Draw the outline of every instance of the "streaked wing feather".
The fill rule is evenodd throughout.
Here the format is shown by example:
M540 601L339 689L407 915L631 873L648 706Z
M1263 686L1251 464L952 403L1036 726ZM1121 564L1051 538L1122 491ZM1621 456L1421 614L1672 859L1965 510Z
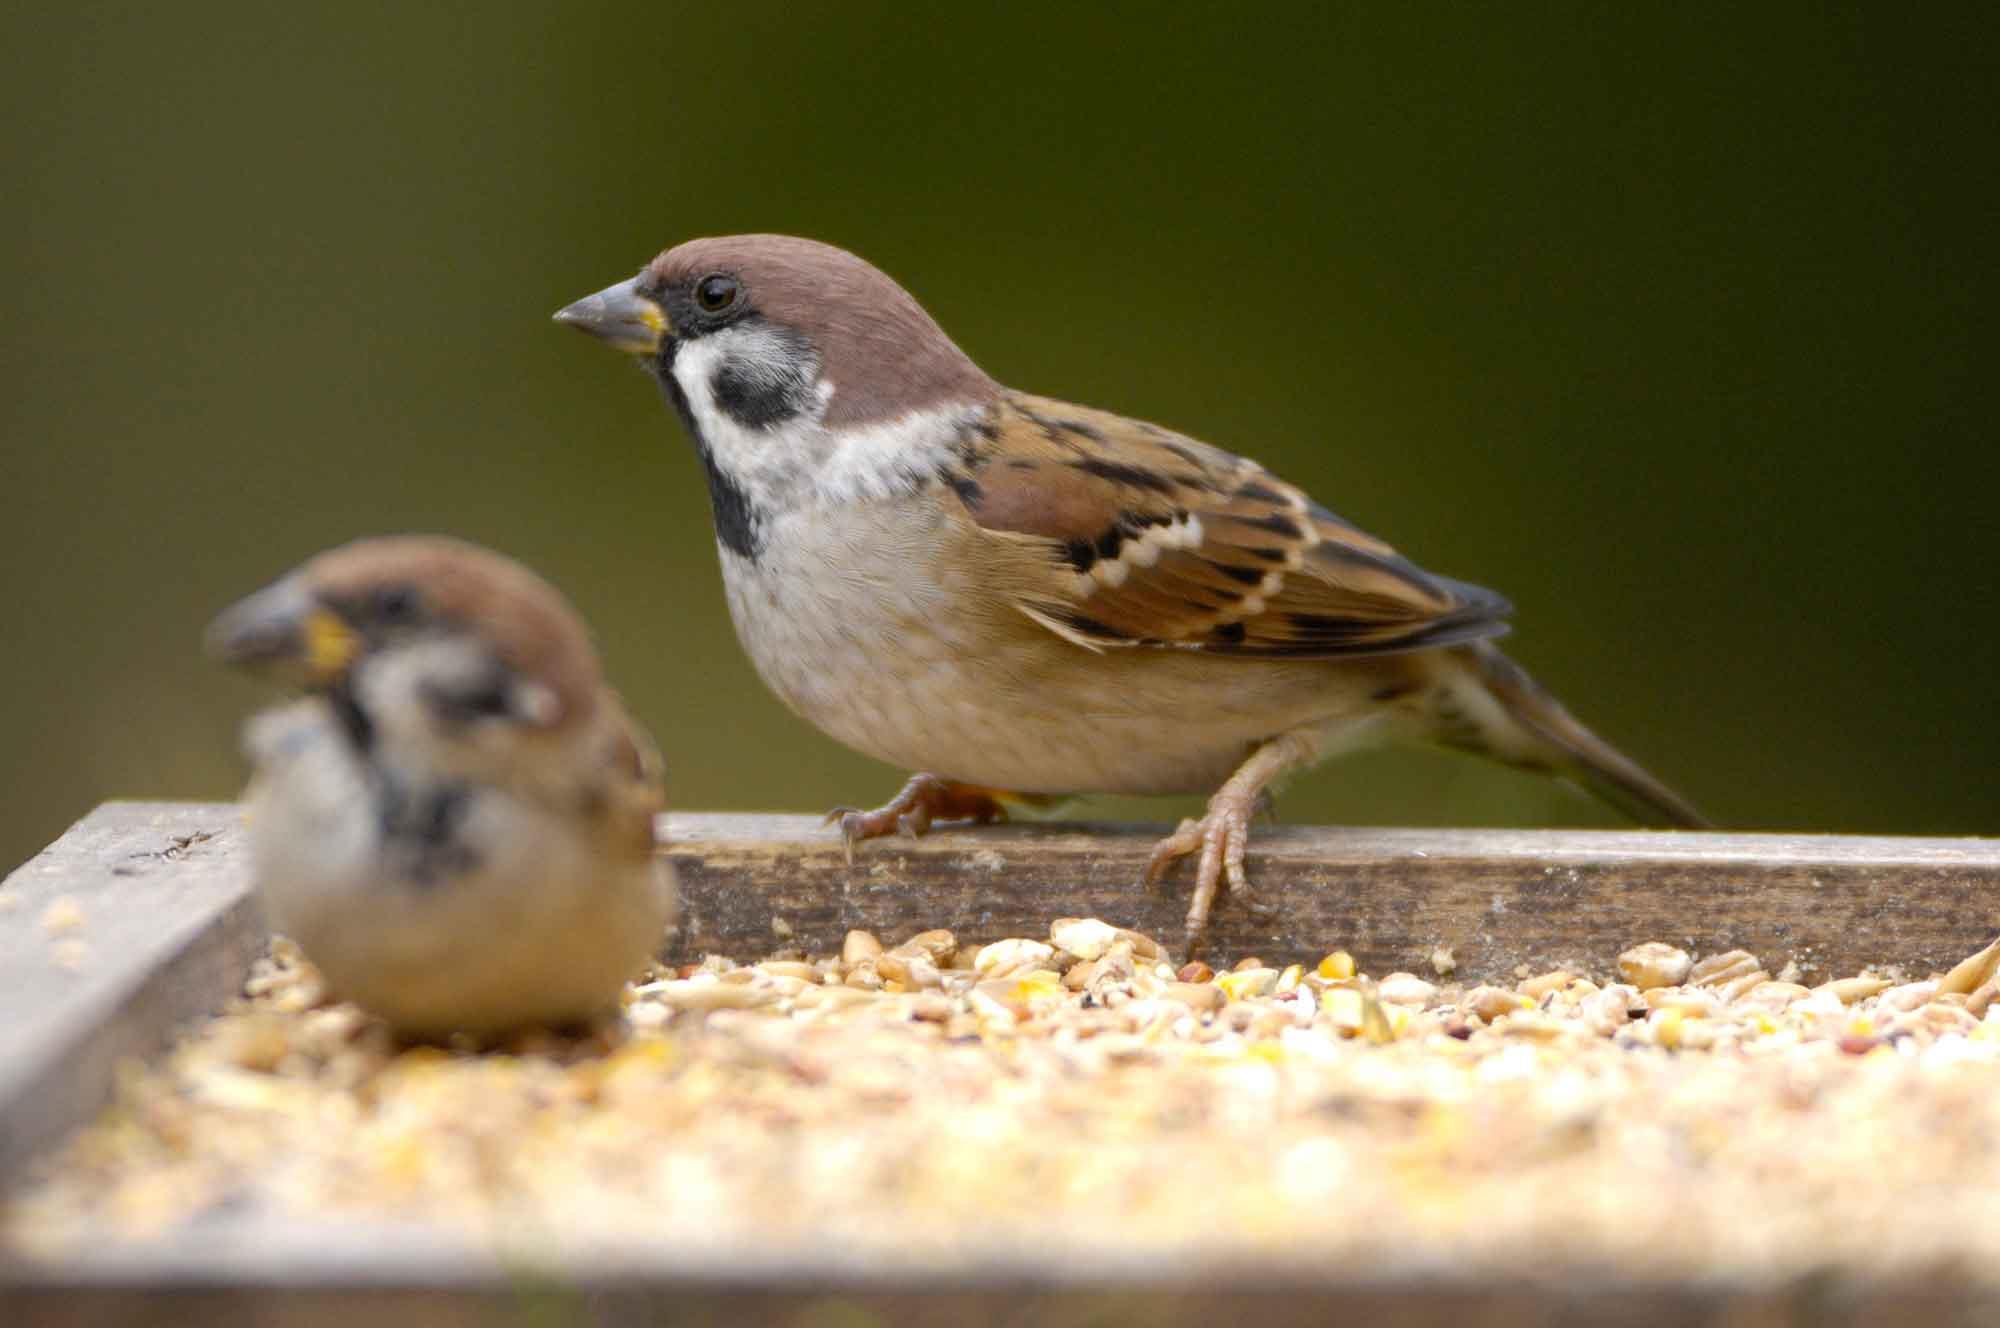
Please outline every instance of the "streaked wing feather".
M1047 399L1012 394L969 437L952 486L975 525L997 539L1029 543L1043 555L1040 580L1018 596L1018 608L1051 630L1091 648L1170 647L1245 656L1315 658L1403 652L1501 635L1510 605L1494 592L1426 572L1253 462L1148 424Z

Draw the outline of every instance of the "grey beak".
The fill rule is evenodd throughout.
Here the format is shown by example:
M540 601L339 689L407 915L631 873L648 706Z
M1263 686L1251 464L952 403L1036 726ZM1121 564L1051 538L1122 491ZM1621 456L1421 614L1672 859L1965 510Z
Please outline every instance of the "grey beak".
M672 335L671 325L664 311L657 302L637 290L637 277L614 285L570 304L553 314L554 321L579 329L603 340L615 348L636 355L657 353L663 339Z
M295 675L304 682L322 681L345 671L360 647L359 637L336 615L319 604L298 577L287 577L226 609L209 626L203 639L207 653L218 662L259 672Z
M304 590L288 578L237 602L214 619L205 631L204 646L209 656L219 662L239 666L257 666L304 653L304 621L310 606Z

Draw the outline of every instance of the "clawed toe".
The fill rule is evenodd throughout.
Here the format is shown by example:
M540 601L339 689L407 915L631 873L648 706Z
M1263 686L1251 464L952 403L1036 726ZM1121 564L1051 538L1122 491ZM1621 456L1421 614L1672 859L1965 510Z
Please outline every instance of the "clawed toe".
M1280 911L1278 906L1268 900L1260 893L1246 884L1230 886L1230 893L1236 904L1260 922L1270 922L1277 918Z
M1251 799L1217 796L1203 818L1186 820L1154 848L1144 876L1147 886L1158 886L1179 859L1199 852L1195 883L1186 922L1188 952L1191 956L1200 946L1215 903L1225 886L1244 908L1257 918L1270 918L1276 911L1255 895L1250 886L1245 867L1250 821L1255 807Z
M1179 860L1202 847L1202 822L1193 818L1183 820L1174 833L1159 841L1149 858L1143 879L1148 888L1159 888Z
M861 841L897 833L911 838L922 837L940 820L967 820L982 824L1004 818L1004 809L991 792L967 785L955 784L928 774L918 774L910 779L896 797L877 809L865 810L842 806L827 813L823 824L838 824L850 864L853 860L854 846Z

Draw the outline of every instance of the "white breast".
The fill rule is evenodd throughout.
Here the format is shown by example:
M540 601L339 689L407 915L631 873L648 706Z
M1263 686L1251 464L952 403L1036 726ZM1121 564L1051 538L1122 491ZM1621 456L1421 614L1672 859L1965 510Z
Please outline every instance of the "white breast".
M1233 659L1161 650L1090 651L1033 625L983 583L976 559L939 559L937 549L954 536L933 495L783 514L771 522L765 547L754 561L720 549L726 592L739 637L763 681L795 712L847 746L904 769L1017 792L1210 793L1258 742L1299 724L1320 724L1335 743L1358 740L1368 726L1367 667Z
M740 640L766 684L797 713L860 751L906 766L913 756L931 750L925 738L949 716L912 714L913 704L931 712L955 707L946 695L962 671L964 658L979 654L984 644L951 600L953 590L934 576L916 575L938 519L934 510L904 501L779 514L771 521L765 547L754 561L720 549L727 595Z
M298 941L337 991L410 1031L497 1030L521 1024L583 1017L612 1004L624 980L651 953L671 912L672 884L664 864L606 857L586 817L490 786L470 786L468 808L455 836L467 854L419 880L407 875L409 856L382 835L379 779L352 749L319 701L305 701L255 720L249 739L259 767L248 797L254 873L272 926ZM435 771L408 771L402 776L412 788L422 787Z

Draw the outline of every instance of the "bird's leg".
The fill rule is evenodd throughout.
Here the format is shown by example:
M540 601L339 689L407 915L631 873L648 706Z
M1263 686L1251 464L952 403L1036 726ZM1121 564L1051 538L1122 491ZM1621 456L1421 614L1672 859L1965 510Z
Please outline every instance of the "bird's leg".
M1261 807L1268 808L1267 787L1286 772L1318 758L1321 744L1313 730L1294 730L1260 745L1211 798L1204 818L1184 820L1177 830L1156 845L1144 876L1148 886L1157 885L1179 859L1200 850L1196 883L1186 921L1187 943L1190 955L1199 947L1218 893L1225 883L1238 902L1257 914L1269 913L1252 892L1244 868L1251 820Z
M825 816L826 823L838 822L851 862L854 843L899 832L912 836L923 836L936 820L969 820L982 824L1005 818L1005 811L995 790L951 782L926 772L914 775L893 799L870 812L848 807L836 807Z

